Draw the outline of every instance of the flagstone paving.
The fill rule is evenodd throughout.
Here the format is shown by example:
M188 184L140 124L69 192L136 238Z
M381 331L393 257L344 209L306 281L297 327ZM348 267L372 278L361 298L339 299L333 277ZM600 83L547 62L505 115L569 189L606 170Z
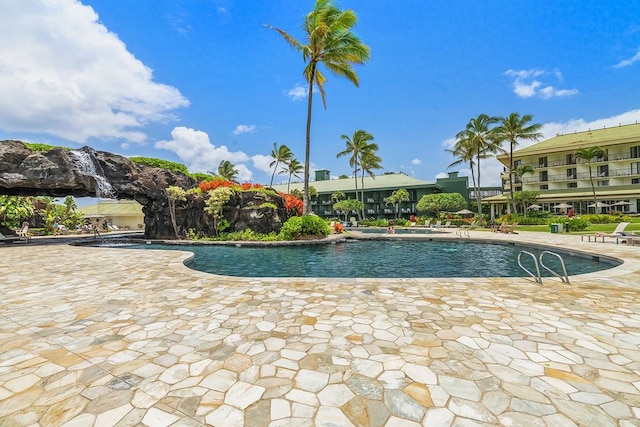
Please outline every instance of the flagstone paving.
M472 233L473 237L549 244L626 259L624 264L611 270L573 277L570 285L546 278L543 285L521 278L375 279L257 279L221 277L189 270L182 264L188 254L166 251L126 250L55 245L8 245L0 249L0 426L467 426L640 426L640 247L582 241L576 236L522 233L515 237L485 232Z

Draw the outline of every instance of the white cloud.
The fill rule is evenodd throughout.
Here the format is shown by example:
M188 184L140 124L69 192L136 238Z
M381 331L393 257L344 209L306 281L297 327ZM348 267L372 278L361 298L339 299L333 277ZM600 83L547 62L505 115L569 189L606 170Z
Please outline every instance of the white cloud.
M254 133L256 129L256 125L247 125L241 124L236 126L236 129L231 133L234 135L238 135L246 133Z
M286 95L290 97L292 100L297 101L305 99L307 96L307 88L302 86L301 84L297 83L293 88L286 92Z
M545 83L544 81L551 77L560 82L564 81L560 70L555 70L551 72L536 69L526 70L515 70L509 69L504 74L513 78L513 90L516 95L523 98L538 97L544 99L549 99L555 97L571 96L578 93L578 89L559 89L551 85Z
M420 159L416 158L414 158L411 162L411 164L415 165L419 165L423 163L422 162Z
M638 49L638 51L633 57L621 61L617 64L612 67L616 68L621 68L629 66L639 61L640 61L640 49Z
M120 145L122 150L128 150L130 146L128 143L123 143Z
M262 155L255 155L250 158L253 162L253 167L257 169L265 172L270 174L274 171L269 165L274 159L270 156Z
M0 129L9 132L24 132L43 133L82 143L93 137L107 139L126 139L132 142L142 143L147 138L142 129L148 123L172 119L171 111L189 104L176 88L153 81L152 71L127 50L125 44L98 21L98 16L91 7L82 5L78 0L62 0L52 1L23 0L6 3L0 16L0 27L4 30L0 41L0 68L2 75L0 82Z
M233 163L238 171L237 177L239 181L250 181L252 177L252 173L243 162L247 162L251 159L242 151L230 152L227 147L223 145L218 147L210 143L207 133L184 127L176 127L171 132L172 140L168 141L157 141L154 148L168 150L174 152L186 165L190 172L200 172L215 171L222 160L227 160Z

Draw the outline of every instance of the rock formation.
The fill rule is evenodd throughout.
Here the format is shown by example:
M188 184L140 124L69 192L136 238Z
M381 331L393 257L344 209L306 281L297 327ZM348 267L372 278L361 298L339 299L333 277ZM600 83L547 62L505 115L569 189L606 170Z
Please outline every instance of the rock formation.
M43 152L34 151L19 141L0 141L0 194L11 195L64 197L70 195L76 197L102 197L120 199L134 199L143 206L146 238L170 238L175 236L171 223L167 199L164 189L171 185L187 189L195 187L197 183L194 179L181 173L134 163L125 157L85 147L75 150L56 148ZM271 231L279 231L287 216L282 199L278 196L268 196L254 192L243 192L232 198L223 210L223 217L229 221L231 231L238 231L250 228L256 232L267 233ZM204 200L192 198L177 209L177 221L182 235L191 229L206 235L213 235L213 219L204 213ZM266 207L260 208L256 201L261 198L277 206L276 210Z

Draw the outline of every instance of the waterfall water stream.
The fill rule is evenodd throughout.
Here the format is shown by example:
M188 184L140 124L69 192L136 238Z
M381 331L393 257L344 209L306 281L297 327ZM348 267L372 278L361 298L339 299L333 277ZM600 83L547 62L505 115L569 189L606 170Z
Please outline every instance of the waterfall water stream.
M73 151L69 151L74 160L74 164L79 175L84 176L91 176L96 181L96 197L101 198L112 198L114 194L113 188L107 179L100 173L98 171L94 162L89 153L82 151L71 150Z

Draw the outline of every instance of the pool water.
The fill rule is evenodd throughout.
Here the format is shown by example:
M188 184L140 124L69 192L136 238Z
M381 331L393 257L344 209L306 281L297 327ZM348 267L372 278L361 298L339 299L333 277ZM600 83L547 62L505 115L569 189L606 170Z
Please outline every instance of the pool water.
M394 228L394 234L435 234L440 233L439 231L423 228L417 228L413 229L405 228ZM359 232L366 234L388 234L388 233L386 228L358 228L356 229L346 229L349 231L353 230Z
M127 246L132 248L185 250L193 252L196 256L187 264L191 269L222 275L246 277L357 277L382 278L459 277L523 277L528 275L517 265L517 254L524 249L538 257L542 249L511 245L450 241L436 241L358 240L344 243L320 245L261 247L218 245L141 245ZM562 254L569 275L583 274L613 267L616 263L594 257ZM556 257L544 257L544 264L560 273L561 267ZM529 256L523 256L521 261L526 268L535 272L533 261Z

